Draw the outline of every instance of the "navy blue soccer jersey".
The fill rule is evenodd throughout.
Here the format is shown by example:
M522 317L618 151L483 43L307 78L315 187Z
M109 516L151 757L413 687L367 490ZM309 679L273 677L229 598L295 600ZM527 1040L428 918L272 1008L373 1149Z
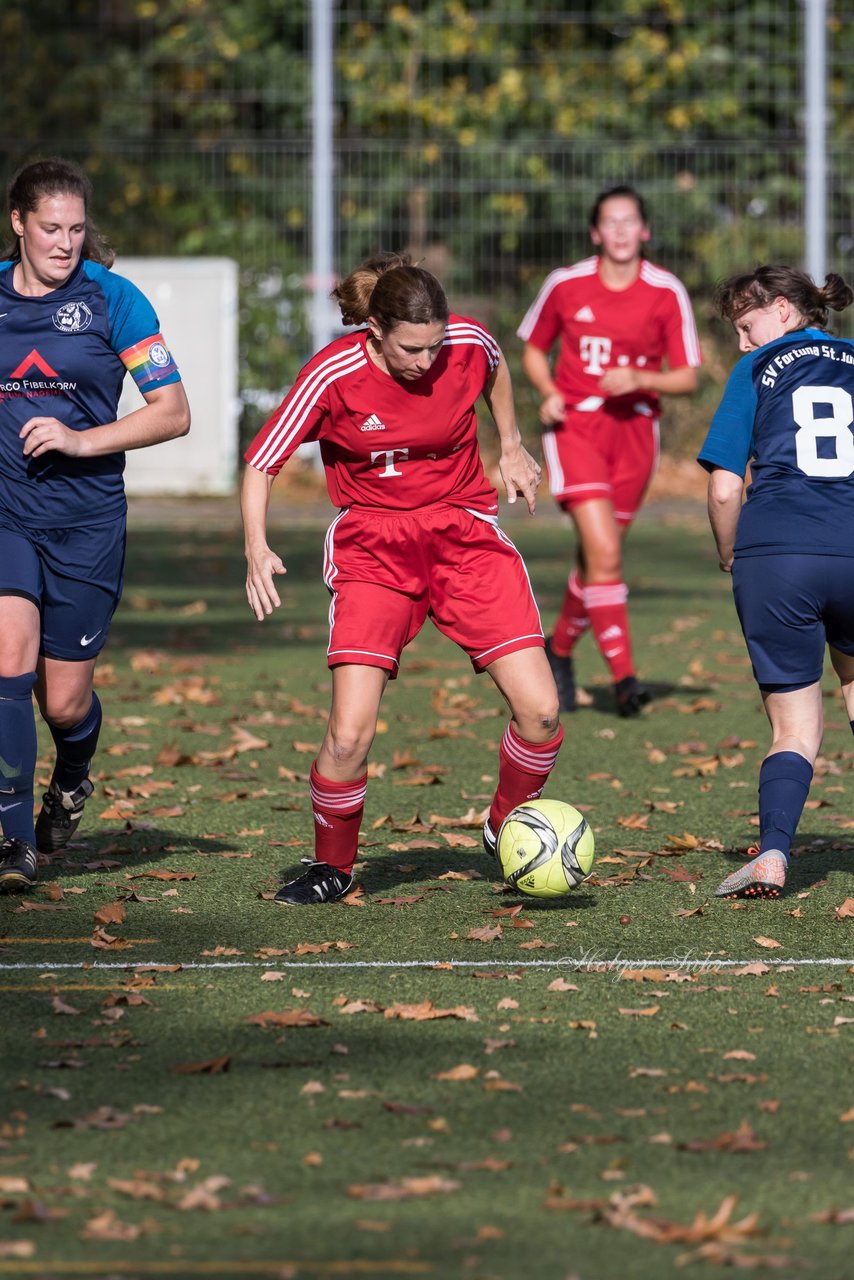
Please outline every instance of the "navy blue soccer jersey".
M31 417L54 417L69 428L80 431L115 421L124 375L130 372L142 394L181 379L159 329L158 319L150 303L135 285L94 262L83 260L65 285L37 298L19 294L13 286L14 263L0 261L0 509L27 528L73 527L112 520L125 512L123 452L91 458L73 458L53 450L37 458L25 458L19 432Z
M854 556L854 344L810 327L787 334L744 356L733 370L698 458L708 470L718 467L743 476L749 462L752 478L739 519L735 547L736 556L787 553Z

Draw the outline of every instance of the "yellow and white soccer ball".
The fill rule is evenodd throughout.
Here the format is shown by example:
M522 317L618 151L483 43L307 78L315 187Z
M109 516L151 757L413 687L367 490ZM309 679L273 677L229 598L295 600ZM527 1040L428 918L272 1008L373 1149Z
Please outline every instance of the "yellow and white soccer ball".
M528 895L545 898L565 895L584 880L590 872L594 856L594 836L584 816L570 804L555 799L541 799L523 802L510 812L497 832L497 857L506 883Z

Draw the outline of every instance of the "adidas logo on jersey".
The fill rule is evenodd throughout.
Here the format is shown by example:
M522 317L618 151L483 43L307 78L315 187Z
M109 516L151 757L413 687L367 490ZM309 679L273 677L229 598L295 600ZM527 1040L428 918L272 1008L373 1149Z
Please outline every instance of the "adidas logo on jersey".
M617 639L621 637L623 633L621 627L614 625L602 632L599 638L602 641Z
M371 414L362 424L359 429L363 432L377 431L386 429L385 425L376 414Z
M573 319L580 322L591 322L595 321L595 316L590 306L589 305L585 305L575 313Z

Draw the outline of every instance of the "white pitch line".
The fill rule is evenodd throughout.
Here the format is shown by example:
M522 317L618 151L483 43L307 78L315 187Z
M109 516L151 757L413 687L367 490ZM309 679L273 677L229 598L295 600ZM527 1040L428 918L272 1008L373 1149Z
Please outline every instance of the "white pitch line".
M445 969L537 969L568 968L593 972L631 969L662 968L708 971L760 963L768 967L854 967L854 958L785 958L755 957L745 959L693 959L681 957L636 959L574 958L569 957L546 960L511 959L503 960L345 960L297 961L274 958L268 961L216 961L209 963L195 961L79 962L32 962L0 963L0 972L39 970L49 971L68 970L84 971L165 969L177 967L184 970L293 969L332 970Z

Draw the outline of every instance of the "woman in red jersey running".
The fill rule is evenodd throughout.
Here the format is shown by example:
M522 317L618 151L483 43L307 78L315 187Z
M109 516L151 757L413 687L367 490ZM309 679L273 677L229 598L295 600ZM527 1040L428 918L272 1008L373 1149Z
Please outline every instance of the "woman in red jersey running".
M386 684L397 675L401 653L428 618L467 652L476 671L487 671L507 702L512 716L500 743L498 784L484 827L484 846L493 854L498 824L519 802L540 796L562 742L556 689L545 654L541 622L522 557L497 524L498 497L484 473L477 442L476 403L482 394L495 422L501 446L499 469L511 504L520 493L533 514L540 469L521 444L508 368L494 338L477 322L451 313L440 281L404 255L387 254L363 262L334 292L345 324L363 326L328 345L303 368L290 391L247 449L242 501L248 567L246 589L250 607L259 621L281 604L274 579L287 570L267 542L266 521L271 483L299 444L318 439L330 497L339 510L325 537L324 580L331 594L328 664L332 671L332 704L325 737L311 769L310 789L315 831L315 860L276 894L277 903L309 904L339 900L350 890L366 790L368 757Z
M577 563L569 578L561 610L546 649L559 689L561 710L574 711L576 699L572 653L579 638L589 627L610 670L619 715L634 716L649 699L649 691L636 679L630 638L621 543L637 513L658 460L659 395L685 395L695 391L701 355L693 314L686 290L678 278L645 260L642 249L650 234L644 200L632 187L619 186L599 194L590 213L590 234L598 254L549 275L517 331L524 342L522 368L541 398L539 413L551 493L573 520L578 540ZM553 374L549 352L559 339L559 353Z

